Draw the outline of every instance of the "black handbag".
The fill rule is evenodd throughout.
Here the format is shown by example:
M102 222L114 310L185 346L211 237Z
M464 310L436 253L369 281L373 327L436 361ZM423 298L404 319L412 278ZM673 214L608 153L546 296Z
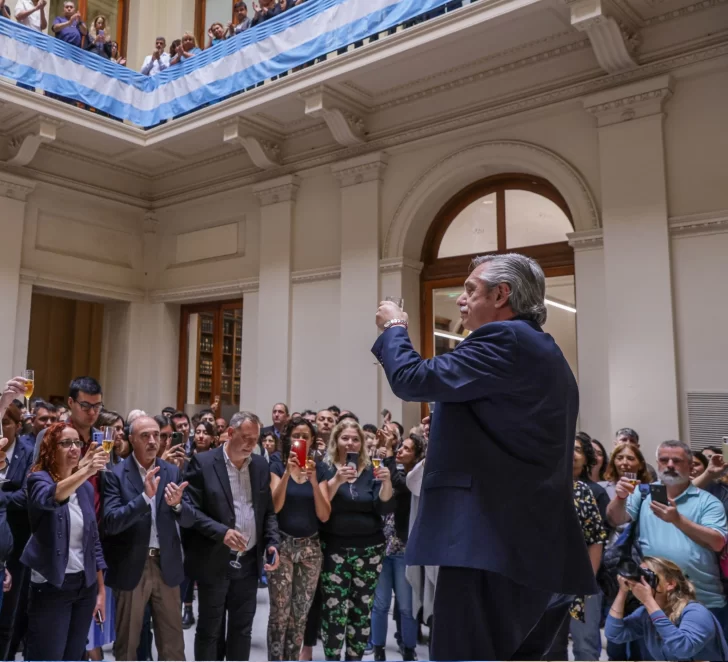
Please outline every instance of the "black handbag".
M600 568L597 574L597 582L605 597L606 604L611 605L619 591L618 575L638 577L640 573L639 569L643 560L643 556L639 540L639 517L643 503L648 493L648 486L640 486L641 500L637 516L625 529L614 544L605 550ZM632 613L640 604L631 594L625 607L625 614Z

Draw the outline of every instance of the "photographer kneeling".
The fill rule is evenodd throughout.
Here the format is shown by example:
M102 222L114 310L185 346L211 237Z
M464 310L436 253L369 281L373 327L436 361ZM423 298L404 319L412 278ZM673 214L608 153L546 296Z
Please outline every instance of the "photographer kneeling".
M646 557L642 564L639 582L619 575L620 591L611 608L606 622L605 633L607 640L618 644L643 639L647 650L654 660L728 660L728 645L718 622L711 612L696 600L695 589L677 565L665 559ZM624 617L625 604L630 592L642 605L631 616Z

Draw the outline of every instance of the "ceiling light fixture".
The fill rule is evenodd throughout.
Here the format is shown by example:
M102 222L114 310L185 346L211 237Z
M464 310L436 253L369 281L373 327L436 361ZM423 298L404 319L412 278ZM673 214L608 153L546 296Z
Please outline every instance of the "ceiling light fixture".
M436 330L434 333L435 336L444 338L457 341L459 342L465 339L464 337L458 335Z
M572 313L576 313L577 312L576 308L567 305L556 301L545 299L545 303L548 305L565 310Z

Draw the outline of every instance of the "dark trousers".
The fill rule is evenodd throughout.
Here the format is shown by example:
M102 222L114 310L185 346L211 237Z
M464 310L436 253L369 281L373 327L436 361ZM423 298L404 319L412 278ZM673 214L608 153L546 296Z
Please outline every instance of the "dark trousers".
M554 610L547 609L551 598L550 593L520 585L499 574L468 568L441 567L439 572L435 596L431 651L431 660L541 660L550 648L555 635L568 614L568 605Z
M24 655L26 660L40 661L49 660L82 660L85 653L87 640L97 596L97 586L95 582L89 587L85 587L85 573L66 574L64 583L60 589L48 584L31 584L29 603L27 645Z
M10 558L7 565L12 577L12 590L5 594L0 611L0 660L14 660L20 642L24 637L27 630L27 608L30 574L27 567L19 562L19 558Z
M227 612L227 634L225 649L227 661L248 661L250 653L252 627L257 605L258 575L257 552L254 548L240 558L241 569L228 568L226 577L210 582L198 581L198 616L194 647L196 660L219 660L221 632L224 632L225 616Z
M321 581L320 580L316 589L313 602L309 611L304 636L303 645L309 647L315 647L319 636L321 615L322 597Z

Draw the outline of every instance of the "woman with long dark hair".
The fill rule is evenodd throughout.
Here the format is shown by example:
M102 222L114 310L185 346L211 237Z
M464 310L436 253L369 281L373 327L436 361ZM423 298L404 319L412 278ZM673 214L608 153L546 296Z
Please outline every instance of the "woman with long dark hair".
M68 423L57 423L50 427L43 438L37 463L32 468L27 482L29 514L32 533L20 560L31 569L31 589L29 601L26 660L83 660L90 624L95 614L100 622L105 620L105 590L103 572L106 568L100 543L94 506L94 490L87 480L106 466L110 457L100 448L91 447L81 460L82 442L76 429Z
M604 447L601 442L594 438L591 439L591 444L595 454L596 462L590 473L590 478L592 482L599 483L605 480L605 474L609 461L609 457Z
M277 570L268 573L270 608L267 639L269 660L299 660L308 613L314 598L323 560L319 536L319 524L329 519L331 506L319 487L317 467L310 458L316 430L308 420L297 417L289 421L281 437L281 449L284 471L279 464L271 464L271 489L281 537L280 564Z
M390 470L395 497L395 512L387 515L384 521L384 531L386 542L386 552L383 563L383 567L376 589L372 614L372 640L375 661L386 660L385 651L390 607L393 592L398 606L400 630L403 649L403 660L416 660L418 625L412 608L413 600L412 588L406 577L406 566L404 557L408 536L412 496L406 482L406 477L425 456L425 439L415 434L410 434L401 444L395 456L388 446L388 457L383 461Z

